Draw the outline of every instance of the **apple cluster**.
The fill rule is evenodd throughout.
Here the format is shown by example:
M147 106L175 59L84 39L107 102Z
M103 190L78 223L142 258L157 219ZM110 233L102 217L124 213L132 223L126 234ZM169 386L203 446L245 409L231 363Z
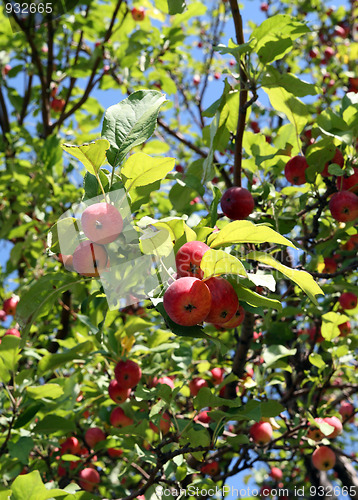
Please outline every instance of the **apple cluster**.
M216 276L203 280L204 273L199 266L204 255L210 248L205 243L198 241L192 241L184 244L178 251L176 255L177 279L168 287L164 294L163 301L164 309L172 321L183 326L194 326L205 321L224 328L233 328L241 324L244 318L244 308L240 306L236 292L230 282L224 278Z
M76 272L84 276L91 277L98 277L100 272L104 271L109 265L109 260L107 251L105 245L111 243L116 240L121 233L123 228L123 219L117 208L110 204L105 202L99 202L89 206L83 211L81 219L82 229L84 234L88 239L81 242L75 249L72 255L59 255L59 259L64 263L67 268L73 267Z
M141 368L137 363L132 360L128 359L126 360L122 360L117 363L114 370L115 378L110 383L108 389L108 393L111 399L119 405L123 404L130 396L131 391L139 382L142 376ZM134 423L133 419L127 416L122 408L119 406L112 410L110 417L110 423L115 427L122 428L133 424Z
M358 217L358 168L354 168L354 173L349 176L342 176L337 178L336 185L338 191L331 196L329 203L329 209L333 218L339 222L348 222L356 220ZM307 183L306 172L309 166L305 156L298 155L291 158L287 163L285 167L285 176L288 182L294 185L301 185ZM340 150L337 147L333 159L325 164L321 173L322 177L332 177L328 170L330 164L336 164L342 169L344 165L344 158Z
M15 316L16 312L16 309L19 301L19 297L15 295L14 295L4 301L2 310L0 310L0 321L2 322L6 321L8 315L11 316ZM8 328L3 336L10 335L18 337L20 337L20 332L18 329L18 324L16 327ZM0 338L0 342L1 344L1 340Z

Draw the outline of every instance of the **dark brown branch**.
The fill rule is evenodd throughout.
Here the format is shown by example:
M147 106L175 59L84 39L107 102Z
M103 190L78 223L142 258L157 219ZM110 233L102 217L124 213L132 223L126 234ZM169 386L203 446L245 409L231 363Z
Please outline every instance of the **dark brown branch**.
M19 119L19 124L21 127L23 123L27 113L27 109L31 98L32 84L33 78L33 74L29 74L28 83L26 91L24 96L23 103Z
M357 472L352 465L350 461L347 457L336 454L336 465L333 467L344 487L348 488L350 494L349 495L352 500L358 500L358 479Z
M241 186L242 153L242 148L243 136L245 128L247 107L246 109L247 97L247 75L241 60L239 69L240 79L240 93L239 112L237 129L235 139L234 175L234 185ZM243 26L242 19L237 0L230 0L230 5L234 22L237 43L240 45L244 43Z
M244 320L242 324L242 328L240 337L238 342L237 347L234 358L232 370L234 374L241 378L244 373L247 356L251 341L253 337L254 323L255 322L253 313L246 311Z

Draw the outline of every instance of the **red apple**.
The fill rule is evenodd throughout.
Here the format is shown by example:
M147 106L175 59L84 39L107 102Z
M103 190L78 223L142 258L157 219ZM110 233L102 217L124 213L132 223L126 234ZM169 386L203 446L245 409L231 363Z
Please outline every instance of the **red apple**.
M8 329L5 333L4 336L9 335L13 336L21 338L20 337L20 331L18 329L14 328L12 328Z
M326 471L332 469L336 462L336 458L335 454L332 449L327 446L320 446L313 452L312 457L312 462L315 468L322 471Z
M79 453L80 451L80 445L78 439L75 437L69 437L61 444L60 449L60 455L62 455L68 453L75 455Z
M99 473L94 469L89 467L84 469L83 469L79 472L79 476L80 480L78 481L79 485L83 490L87 491L92 492L96 485L100 483L100 477Z
M351 176L347 177L341 176L343 177L338 177L336 182L338 190L343 191L350 191L356 193L358 193L358 168L354 168L354 172Z
M201 467L201 469L200 469L202 474L206 474L210 476L216 476L219 472L220 469L219 464L217 461L209 461L209 462Z
M224 323L220 325L222 328L229 329L235 328L240 325L243 321L245 316L245 312L244 308L240 305L239 305L236 312L232 318L227 322Z
M172 389L176 388L175 387L173 380L167 376L163 376L158 379L155 378L153 381L153 385L156 386L159 384L162 384L167 385Z
M133 419L125 415L124 410L120 407L115 407L117 408L113 409L110 415L110 423L115 427L122 428L133 424L134 423Z
M205 387L209 386L208 385L207 381L199 377L195 377L190 381L189 386L190 392L193 397L195 397L198 393L201 388Z
M294 185L301 185L307 182L305 174L306 169L309 167L305 157L299 155L290 159L287 163L285 167L285 176L288 182Z
M73 255L73 267L76 272L84 276L94 277L98 277L100 272L105 269L108 261L108 256L106 250L103 246L91 242L87 240L80 243L76 248Z
M338 164L342 169L344 165L344 158L342 153L337 147L333 158L325 164L323 171L321 173L322 176L327 177L332 175L328 172L328 168L330 164Z
M341 191L334 194L330 200L329 207L332 217L336 220L340 222L346 222L353 221L358 218L358 196L350 191Z
M337 25L334 29L334 35L342 38L346 38L346 31L342 26Z
M214 79L219 80L220 80L221 76L222 75L218 72L215 72L214 75Z
M65 99L63 99L53 98L50 105L51 105L51 108L57 113L61 113L65 106Z
M108 390L109 395L112 400L118 404L121 404L125 402L129 397L131 392L131 388L124 388L116 381L118 380L112 380L109 385Z
M340 408L339 407L339 412L343 419L344 420L350 419L348 421L349 423L353 423L354 421L354 407L351 403L347 402L342 402Z
M3 67L2 72L5 77L8 73L9 73L12 68L11 65L7 64Z
M197 86L200 84L201 79L200 75L196 74L195 74L193 78L193 83L196 87Z
M270 472L270 476L275 480L281 480L283 476L283 473L281 469L277 467L272 467Z
M356 235L352 235L347 242L343 245L343 249L348 251L352 251L353 250L358 249L358 234L354 234Z
M93 427L88 429L87 428L84 439L90 448L94 448L95 445L100 442L106 439L106 436L104 432L98 427Z
M123 450L115 448L109 448L107 451L109 456L112 458L119 458L123 454Z
M323 419L323 421L333 427L335 429L327 436L325 437L329 438L334 438L341 434L343 430L343 427L341 421L335 416L331 416L333 417L327 417Z
M312 48L309 52L309 56L313 59L318 57L319 53L319 52L317 48Z
M324 258L324 262L325 266L323 272L331 274L336 272L337 268L337 264L336 260L332 257L327 257L329 258Z
M136 21L143 21L145 17L145 8L141 6L140 7L136 7L132 8L131 12L132 18Z
M325 436L322 431L318 427L314 425L310 425L310 426L307 433L307 438L311 439L315 441L319 441L323 439ZM323 418L318 418L314 419L317 424L323 423L324 422Z
M108 244L116 240L120 234L123 228L123 219L116 207L107 203L96 203L87 207L82 214L81 221L83 231L87 238L93 242L99 244Z
M200 412L194 417L194 421L197 422L208 424L210 423L211 419L209 415L208 416L208 411L204 411L206 410Z
M212 373L213 380L214 381L212 381L214 385L218 385L222 383L223 379L224 379L225 371L223 368L216 367L210 370L211 375Z
M2 322L6 321L7 317L7 316L4 310L0 310L0 321Z
M256 134L260 132L260 127L257 121L253 121L249 122L249 125L253 132Z
M209 312L205 319L206 322L208 322L220 325L223 323L227 323L236 313L239 304L237 295L232 285L225 279L221 277L212 277L204 282L210 291L212 299L212 304Z
M348 292L346 292L341 295L339 299L339 303L342 308L346 310L354 309L357 305L357 301L358 301L357 297L354 293Z
M135 362L129 359L124 361L122 360L118 362L114 370L116 380L121 388L127 389L135 387L139 382L141 378L142 374L140 366Z
M163 302L164 309L174 323L184 326L193 326L204 321L210 311L212 299L210 291L207 285L202 281L197 278L191 277L183 277L173 282L164 293Z
M180 173L183 173L184 171L184 167L181 165L179 164L175 166L175 170Z
M204 243L200 241L191 241L184 244L178 251L176 255L176 265L177 269L178 277L195 277L201 279L203 278L204 272L200 269L200 265L203 255L211 248Z
M269 8L269 6L267 2L262 2L260 6L260 10L263 12L267 12Z
M339 325L338 326L338 327L340 331L340 335L341 337L345 337L351 333L351 327L350 322L346 321L348 322L343 323Z
M229 65L232 67L236 65L236 60L235 59L231 59L229 62Z
M271 496L272 490L272 488L268 485L263 485L260 490L259 496L263 498L267 498Z
M269 422L261 421L262 422L258 422L251 426L249 433L250 433L250 436L256 444L263 445L264 445L270 442L272 437L272 433L273 433L271 424Z
M159 423L159 426L160 430L164 435L168 433L171 425L171 421L170 416L167 412L164 412ZM152 430L156 433L159 434L158 427L152 422L150 422L149 425Z
M326 47L326 49L324 51L324 55L326 60L328 60L334 56L335 54L335 50L331 47Z
M3 304L3 309L6 314L14 316L15 315L17 306L19 302L19 297L15 295L5 300Z
M255 205L254 199L251 194L247 189L240 187L231 187L225 191L221 199L221 207L225 215L229 218L233 220L241 220L245 219L253 212Z

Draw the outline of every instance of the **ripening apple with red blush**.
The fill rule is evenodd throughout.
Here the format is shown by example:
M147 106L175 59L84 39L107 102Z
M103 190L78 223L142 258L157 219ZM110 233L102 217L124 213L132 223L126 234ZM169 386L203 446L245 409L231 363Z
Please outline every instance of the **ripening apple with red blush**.
M94 243L102 245L108 244L116 240L121 233L123 228L123 220L121 215L117 208L110 204L106 203L96 203L89 206L83 211L81 218L82 229L86 237Z
M171 284L164 293L163 302L164 309L172 321L183 326L193 326L204 321L209 313L212 303L212 299L210 291L207 284L197 278L191 277L184 277L178 279Z

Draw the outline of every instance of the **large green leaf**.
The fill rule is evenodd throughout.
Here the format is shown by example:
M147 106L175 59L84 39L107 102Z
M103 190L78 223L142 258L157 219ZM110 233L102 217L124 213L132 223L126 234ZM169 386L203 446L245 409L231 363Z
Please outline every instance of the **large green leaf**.
M232 399L228 400L214 395L208 387L202 387L199 391L196 397L194 398L193 405L195 409L199 410L206 407L218 407L222 406L233 407L241 407L242 405L240 398Z
M90 340L82 343L78 344L71 349L63 353L49 354L46 355L39 361L37 371L40 376L48 370L52 371L59 367L63 366L68 362L78 357L82 354L89 354L93 349L93 344Z
M263 77L262 78L261 83L264 87L271 88L283 87L284 89L297 97L303 97L307 95L316 95L319 91L318 87L315 85L304 81L289 73L284 73L280 72L272 66L268 66Z
M348 316L338 313L332 311L322 315L322 321L321 332L324 339L330 341L339 336L341 332L338 327L340 324L344 323L349 320Z
M252 32L252 38L255 38L257 41L255 49L261 62L266 64L281 58L289 51L292 46L292 42L302 35L310 31L310 29L303 23L293 20L291 16L279 14L280 15L271 16L266 20Z
M282 305L280 301L263 296L249 289L239 285L234 286L240 301L241 300L252 306L257 307L269 308L271 309L282 310Z
M295 349L287 349L285 346L281 345L272 345L263 350L263 358L267 366L270 366L274 364L279 360L285 357L294 356L297 350Z
M50 414L52 415L46 415L42 420L38 422L34 429L33 428L34 433L44 434L48 435L49 434L58 432L62 433L73 432L75 429L75 425L74 421L59 416Z
M299 286L317 306L318 304L316 297L318 295L324 295L324 293L317 283L315 282L313 278L309 273L305 271L297 270L293 269L282 264L275 259L270 255L266 254L263 252L251 252L245 256L248 259L256 260L270 266L279 271Z
M280 244L294 248L296 248L290 241L269 227L262 225L256 225L249 221L235 221L228 224L220 231L211 235L208 239L208 245L212 248L217 248L221 246L229 246L233 244L246 243L254 243L258 244L267 242Z
M167 0L168 4L168 13L171 15L180 14L184 11L186 7L186 3L185 0Z
M0 350L0 359L3 364L4 368L10 372L15 372L16 366L20 356L19 351L20 353L19 345L21 340L17 337L12 335L6 335L1 339Z
M67 491L58 489L52 489L48 490L42 482L40 472L36 470L27 474L18 476L14 481L11 486L12 493L11 500L46 500L48 499L69 496Z
M264 91L268 94L272 107L277 111L285 114L287 118L294 126L296 130L296 134L299 135L311 117L309 107L291 93L286 91L283 87L273 88L262 87Z
M108 108L105 114L102 130L102 136L109 141L110 147L107 153L108 162L114 167L121 163L127 154L133 147L141 144L149 138L155 130L158 113L161 106L165 101L165 97L162 93L152 90L138 90L119 103Z
M145 186L156 181L164 179L167 174L174 168L175 158L166 157L162 158L154 158L142 153L135 153L128 158L121 171L121 175L125 180L125 187L130 196L132 191L132 190L138 187Z
M99 169L104 163L106 159L106 152L110 146L109 142L105 139L100 139L91 143L78 146L66 144L62 144L62 148L67 152L82 162L88 172L94 175L97 175Z
M225 274L235 274L245 276L247 275L246 270L241 261L232 255L224 251L220 250L216 250L210 249L204 255L201 262L200 267L204 272L204 278L207 278L211 276Z
M50 384L46 384L39 386L33 386L27 387L27 394L34 400L46 398L55 399L59 398L64 392L62 387L57 384L48 383Z

